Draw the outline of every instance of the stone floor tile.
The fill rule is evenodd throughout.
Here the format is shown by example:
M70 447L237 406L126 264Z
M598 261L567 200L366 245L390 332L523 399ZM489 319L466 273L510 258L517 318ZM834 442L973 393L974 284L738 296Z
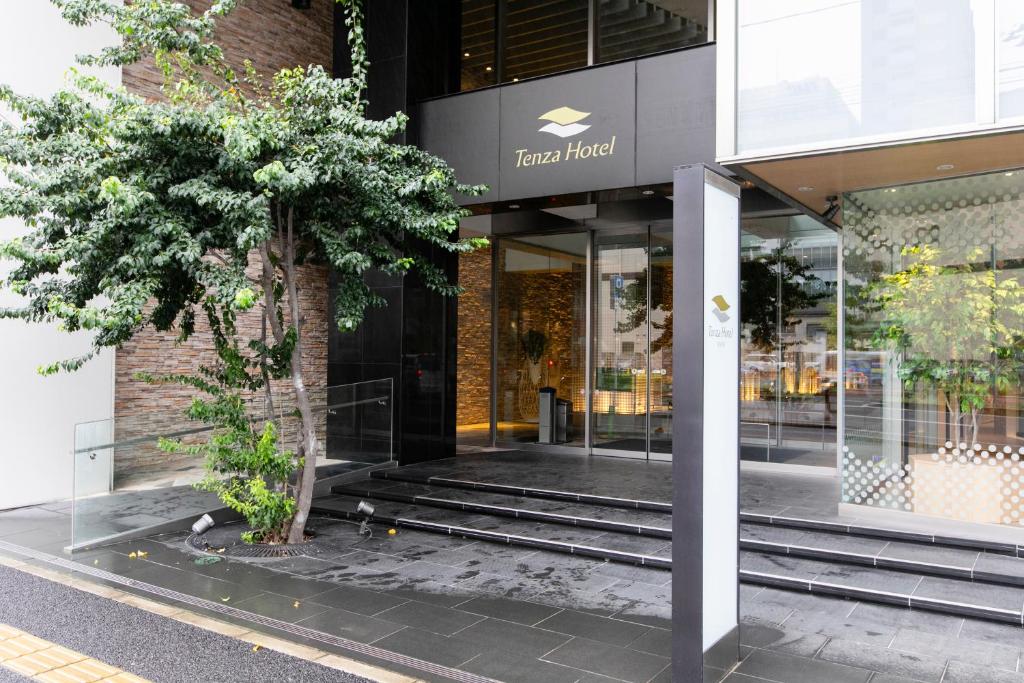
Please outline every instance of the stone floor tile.
M482 646L459 638L457 636L447 637L414 628L408 627L373 643L375 646L445 666L456 667L476 657L484 652Z
M439 606L415 601L411 601L379 613L377 618L427 631L441 635L449 636L470 626L484 619L479 615Z
M537 658L567 642L572 636L536 627L528 626L492 618L486 618L456 633L459 638L484 646L484 652L502 650L520 655L527 655Z
M537 627L614 645L627 646L646 633L650 629L644 626L614 619L586 614L570 610L564 610L538 623Z
M578 637L544 656L543 660L609 676L632 683L642 683L648 681L662 671L670 662L665 658Z
M526 625L534 625L560 611L560 608L528 602L498 597L478 596L456 606L461 611L493 617Z
M781 683L867 683L872 672L866 669L831 662L760 650L755 650L737 666L736 672Z
M832 639L822 649L818 656L821 660L865 668L882 673L897 675L931 683L939 683L945 669L945 658L941 656L925 656L888 649L850 640L840 639Z

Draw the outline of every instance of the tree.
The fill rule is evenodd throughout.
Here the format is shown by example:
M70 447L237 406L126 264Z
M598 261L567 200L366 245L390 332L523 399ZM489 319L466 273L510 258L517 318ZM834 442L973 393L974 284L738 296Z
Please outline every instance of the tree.
M973 445L978 439L978 414L994 391L1005 391L1017 382L1022 366L1020 352L1024 331L1024 289L1015 277L1005 277L986 261L984 252L977 248L959 265L941 265L942 253L935 245L904 247L901 253L911 263L902 270L882 277L864 290L868 305L879 309L881 321L872 338L874 347L891 351L900 358L897 374L908 390L920 384L941 392L949 418L952 441Z
M374 268L395 276L415 272L433 291L452 296L459 291L426 256L431 245L453 252L470 251L486 241L452 239L465 212L455 203L454 193L479 193L483 188L461 185L445 162L419 149L392 142L408 123L404 113L377 122L365 118L367 63L360 0L344 0L352 65L350 78L334 79L317 65L282 70L267 84L248 66L239 77L212 38L217 19L233 9L237 0L215 0L207 11L198 14L175 0L123 3L104 0L53 0L71 24L109 23L120 34L120 44L79 60L86 65L124 65L151 55L164 73L166 101L150 103L74 69L70 87L45 100L22 96L0 86L0 99L21 121L0 123L0 168L10 183L0 189L0 217L19 217L31 230L25 237L0 245L0 256L16 262L4 285L25 297L25 306L0 311L0 316L60 323L67 331L88 330L94 332L94 350L127 343L143 329L176 330L182 340L194 334L197 311L207 307L217 316L259 305L270 337L249 342L248 388L264 393L268 408L275 404L273 378L288 377L287 397L302 422L295 449L298 478L294 489L295 511L282 530L289 542L301 542L312 499L318 438L302 363L305 339L296 270L310 261L328 264L337 276L336 325L345 332L357 328L368 308L386 303L366 286L363 274ZM91 355L54 362L44 373L75 370ZM258 266L254 275L245 271L251 254Z

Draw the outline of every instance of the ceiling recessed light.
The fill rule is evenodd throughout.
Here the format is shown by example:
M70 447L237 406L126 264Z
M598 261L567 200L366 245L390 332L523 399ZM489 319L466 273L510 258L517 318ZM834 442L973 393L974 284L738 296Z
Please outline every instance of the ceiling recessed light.
M642 195L647 196L653 195L654 194L654 190L648 189L642 191Z
M491 66L487 66L485 70L488 72L491 72L493 70Z
M511 209L518 209L520 208L520 204L514 203L513 204L509 204L508 207Z
M945 163L937 166L935 170L942 171L946 171L954 169L955 167L953 164Z
M515 77L511 80L514 82L518 82L519 80L519 78L517 77Z
M470 53L468 52L464 52L464 57L466 58L470 57Z
M1011 172L1006 172L1004 175L1008 177L1013 176L1014 174L1014 172L1010 171Z
M801 186L796 189L800 192L810 192L815 190L815 187L811 186Z

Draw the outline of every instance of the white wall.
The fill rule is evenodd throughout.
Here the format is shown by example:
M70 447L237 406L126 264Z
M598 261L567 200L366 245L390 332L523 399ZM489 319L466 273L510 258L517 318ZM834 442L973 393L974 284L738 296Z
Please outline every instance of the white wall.
M89 337L58 332L53 326L29 324L16 320L0 320L0 509L66 498L72 494L73 476L72 455L75 423L112 418L113 402L113 354L107 351L76 373L44 378L35 373L38 366L88 351ZM19 0L4 3L0 25L0 81L20 93L47 96L63 86L67 69L74 64L74 57L113 42L112 31L100 28L77 29L66 24L48 0ZM7 240L24 232L24 226L18 221L0 219L0 239ZM0 292L0 307L18 306L18 298L9 293ZM100 74L111 83L120 84L120 69L106 69ZM6 274L12 264L0 261L0 273Z

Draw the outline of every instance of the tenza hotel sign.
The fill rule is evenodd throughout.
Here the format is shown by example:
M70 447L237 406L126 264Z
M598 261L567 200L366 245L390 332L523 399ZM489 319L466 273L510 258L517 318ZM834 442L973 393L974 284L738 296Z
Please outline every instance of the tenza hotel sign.
M558 147L540 151L523 148L514 150L516 168L560 163L615 155L616 136L612 135L607 141L586 144L579 140L568 140L563 147ZM540 115L537 120L548 121L538 131L564 139L573 138L592 127L584 121L590 116L590 112L583 112L563 106Z

